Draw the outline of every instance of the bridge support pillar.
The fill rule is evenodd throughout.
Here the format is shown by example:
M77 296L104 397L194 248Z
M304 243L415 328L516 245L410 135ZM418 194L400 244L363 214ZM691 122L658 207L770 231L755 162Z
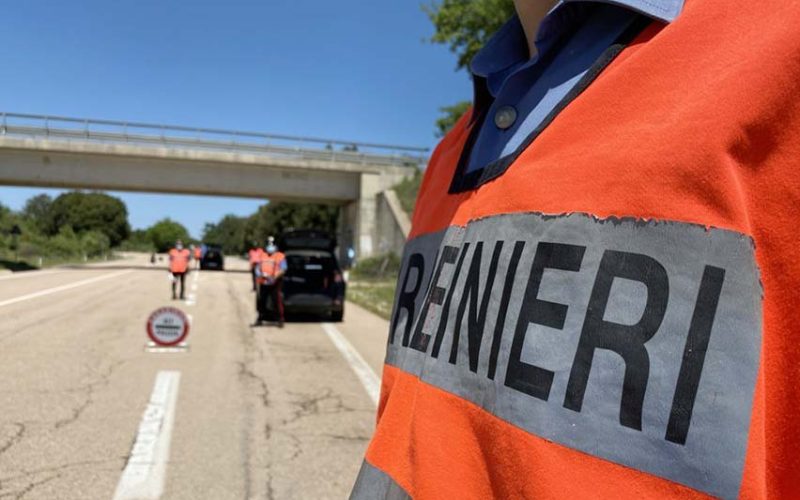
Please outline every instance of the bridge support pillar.
M357 258L370 257L381 250L375 247L376 222L377 210L377 197L380 191L380 174L361 173L359 184L359 199L345 206L343 210L344 214L345 230L343 234L347 234L347 228L353 228L353 236L352 241L344 244L352 244L356 251Z

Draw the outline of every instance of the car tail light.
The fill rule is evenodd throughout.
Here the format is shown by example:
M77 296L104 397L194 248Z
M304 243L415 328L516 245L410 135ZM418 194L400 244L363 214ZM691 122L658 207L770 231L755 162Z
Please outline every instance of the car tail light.
M343 281L343 277L341 273L337 271L336 270L333 274L333 281L336 283L342 283Z

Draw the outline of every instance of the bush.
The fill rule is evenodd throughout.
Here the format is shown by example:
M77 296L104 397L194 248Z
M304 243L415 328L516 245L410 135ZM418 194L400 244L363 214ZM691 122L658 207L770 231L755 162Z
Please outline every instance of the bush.
M410 216L413 212L416 200L423 176L423 172L419 169L415 169L414 175L403 180L394 186L393 188L397 196L404 211Z
M64 259L81 256L82 252L81 242L70 225L62 226L57 235L49 239L47 244L48 254Z
M119 250L126 251L150 253L155 252L155 246L147 230L133 230L128 239L122 242L119 247Z
M21 269L48 264L75 262L90 258L109 255L113 237L118 238L127 234L126 210L120 200L98 193L65 193L52 202L48 196L40 195L29 199L23 211L15 212L0 204L0 267ZM18 226L21 234L15 238L10 234L13 226ZM70 223L73 218L78 227ZM66 221L57 225L56 221Z
M357 261L356 265L351 272L351 276L356 279L369 280L380 280L389 279L394 280L399 272L401 261L399 257L393 253L386 253L388 254L379 255L367 258Z
M110 247L110 240L104 233L97 231L86 231L80 238L81 247L84 255L90 258L106 255L109 251Z

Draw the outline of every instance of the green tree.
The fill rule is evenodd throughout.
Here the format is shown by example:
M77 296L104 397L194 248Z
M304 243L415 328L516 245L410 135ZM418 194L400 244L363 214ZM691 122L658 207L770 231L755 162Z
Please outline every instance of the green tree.
M44 232L47 230L51 215L51 211L53 200L48 194L41 194L32 197L27 200L22 211L23 215L30 223L34 227L40 232Z
M76 257L81 254L81 243L79 238L73 229L71 225L63 225L56 235L48 239L47 244L47 249L49 254L60 258L67 259L72 257Z
M10 230L13 224L12 220L13 218L13 211L8 207L0 203L0 233L11 231Z
M107 254L110 248L110 242L108 237L104 233L97 231L87 231L81 235L80 240L81 248L85 256L90 258L97 257Z
M125 204L118 198L97 192L85 193L76 191L59 195L53 202L50 208L50 214L47 226L47 233L52 236L56 235L65 226L71 226L76 234L81 234L88 231L97 231L106 235L110 242L111 246L117 246L129 236L130 228L127 218L127 210Z
M147 230L136 229L131 231L129 237L120 245L119 249L125 251L148 252L152 252L156 249Z
M281 202L262 205L255 214L251 215L247 221L245 235L247 242L256 241L263 244L264 240L271 235L278 237L282 233L290 229L314 229L323 230L335 234L339 211L339 207L330 205L307 203L289 203Z
M514 13L513 0L442 0L422 7L435 27L435 34L430 38L431 42L448 45L451 51L457 55L457 70L466 69L474 56L485 44L489 39Z
M430 38L430 42L447 45L457 57L456 70L466 70L473 57L488 40L514 13L513 0L444 0L422 6L434 26L436 33ZM440 108L442 114L436 123L437 135L445 135L469 107L470 102L465 101Z
M189 244L190 238L189 233L185 227L179 223L168 218L166 218L157 222L147 230L147 234L158 252L164 252L170 249L178 239L182 239L185 244Z
M218 223L207 223L204 228L202 238L203 242L221 245L224 253L233 254L240 254L245 253L249 245L246 239L246 230L248 219L229 214L224 216Z
M440 117L435 121L436 129L436 137L442 137L448 133L458 121L461 117L471 106L471 101L462 101L453 105L441 107L439 109L441 113Z
M0 254L10 248L12 239L10 232L13 225L12 218L13 212L6 206L0 203ZM2 258L1 254L0 258Z

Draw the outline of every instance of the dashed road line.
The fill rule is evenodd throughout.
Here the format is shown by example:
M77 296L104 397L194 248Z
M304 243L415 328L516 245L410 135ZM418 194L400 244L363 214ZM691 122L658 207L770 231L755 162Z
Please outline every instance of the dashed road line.
M322 327L332 342L340 352L348 363L364 387L367 393L377 407L380 394L380 379L377 375L353 346L333 324L329 323L322 323Z
M197 298L198 281L199 275L199 271L194 271L196 272L191 273L192 277L190 287L190 292L184 302L187 306L195 306Z
M125 270L88 279L60 286L43 290L3 301L0 301L0 307L6 306L32 299L48 295L75 288L89 284L121 276L132 272L135 270Z
M159 371L152 392L143 416L129 457L122 474L113 498L114 500L159 499L163 493L172 432L180 377L180 371Z

